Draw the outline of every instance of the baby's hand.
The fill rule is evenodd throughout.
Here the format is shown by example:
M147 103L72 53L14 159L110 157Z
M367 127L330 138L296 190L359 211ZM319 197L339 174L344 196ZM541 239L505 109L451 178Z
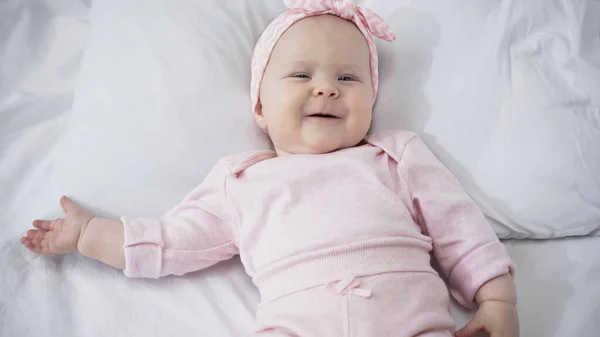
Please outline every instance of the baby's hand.
M514 304L498 301L491 300L482 302L472 321L467 324L466 326L455 333L455 337L474 337L480 331L486 331L490 337L519 337L519 325L516 306Z
M32 251L39 254L69 254L77 251L77 245L84 226L91 220L93 216L83 208L77 205L65 196L60 199L60 203L65 213L65 217L61 219L49 220L34 220L32 225L38 229L32 229L27 231L26 236L21 239L21 243L27 248Z

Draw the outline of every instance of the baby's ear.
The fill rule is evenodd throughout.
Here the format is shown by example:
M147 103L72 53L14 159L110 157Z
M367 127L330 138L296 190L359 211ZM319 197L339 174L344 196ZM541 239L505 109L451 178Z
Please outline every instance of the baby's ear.
M262 104L259 99L256 108L254 112L254 117L257 124L261 129L265 130L267 129L267 125L266 121L264 117Z

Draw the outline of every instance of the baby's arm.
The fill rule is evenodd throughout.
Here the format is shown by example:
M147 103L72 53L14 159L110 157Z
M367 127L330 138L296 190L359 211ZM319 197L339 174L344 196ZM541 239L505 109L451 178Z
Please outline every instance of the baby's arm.
M123 270L126 276L155 278L171 274L179 275L208 267L222 260L230 258L238 253L236 243L236 229L226 196L225 180L230 174L229 166L222 162L213 169L204 182L187 195L183 202L160 218L131 218L123 217L119 220L94 218L84 209L76 205L67 198L60 199L66 214L65 218L49 221L36 220L33 224L37 229L29 230L21 241L28 249L41 254L68 254L78 251L84 255Z
M123 246L124 242L124 232L123 223L119 220L114 219L98 218L94 217L82 227L80 238L77 244L77 249L82 255L99 261L116 268L121 269L125 269L125 259Z
M514 266L505 248L495 234L479 208L468 195L460 184L419 138L415 137L405 145L399 165L400 174L408 186L414 208L413 214L424 231L433 239L433 252L444 274L448 279L452 295L464 306L474 307L478 296L485 297L489 293L483 289L479 292L483 285L500 276L505 275L510 278L509 272ZM510 289L507 289L507 298L511 297ZM489 285L497 285L495 281Z
M493 301L516 305L517 303L517 297L514 282L510 274L506 273L487 282L479 288L476 294L475 299L478 304L488 301Z
M511 272L514 266L508 254L479 209L452 175L435 157L420 139L415 137L406 144L399 164L400 174L408 186L414 208L413 215L421 227L432 239L434 254L443 272L449 280L451 293L463 306L474 307L476 302L480 306L472 321L462 329L456 332L455 337L473 337L479 330L485 330L492 336L518 337L519 333L519 325L516 307L516 294Z
M485 331L492 336L519 337L519 322L516 304L517 298L513 280L509 274L505 274L489 281L480 287L476 295L476 301L479 305L479 308L472 320L464 327L455 333L454 337L475 337L479 331Z

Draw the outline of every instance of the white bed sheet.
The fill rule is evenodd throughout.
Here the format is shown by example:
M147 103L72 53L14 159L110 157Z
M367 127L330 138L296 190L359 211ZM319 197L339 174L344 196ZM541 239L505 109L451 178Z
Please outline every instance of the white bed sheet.
M69 0L19 1L0 1L0 336L181 336L186 335L235 337L252 335L253 315L258 299L258 294L237 259L222 263L208 270L183 277L169 277L158 280L128 280L118 271L76 255L64 257L44 257L30 254L17 241L30 224L24 220L37 215L40 201L33 197L36 186L42 186L51 173L53 148L69 115L79 62L86 41L88 1ZM549 241L507 241L507 246L518 267L516 279L518 289L522 337L594 337L600 334L600 237L590 238L572 238ZM464 311L455 305L452 312L460 327L472 314Z
M39 257L28 253L13 239L0 242L0 265L2 272L0 279L0 336L185 336L189 335L231 337L252 336L254 310L258 300L257 291L244 272L238 259L221 263L207 270L182 277L169 277L157 280L127 279L118 271L78 256L56 257ZM518 267L516 279L519 298L519 311L521 323L521 337L597 337L600 330L600 308L598 302L600 292L600 237L560 239L551 241L508 241L507 246ZM459 328L473 315L453 303L452 312Z

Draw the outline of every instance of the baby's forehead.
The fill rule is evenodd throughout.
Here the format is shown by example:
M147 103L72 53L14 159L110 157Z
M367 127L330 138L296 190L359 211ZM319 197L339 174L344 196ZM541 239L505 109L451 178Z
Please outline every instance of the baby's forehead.
M275 46L273 52L272 57L301 58L310 58L310 56L327 52L345 54L350 58L355 58L352 56L364 57L368 57L369 53L369 49L367 41L364 36L353 22L331 15L318 15L308 17L300 20L293 24L284 32Z

